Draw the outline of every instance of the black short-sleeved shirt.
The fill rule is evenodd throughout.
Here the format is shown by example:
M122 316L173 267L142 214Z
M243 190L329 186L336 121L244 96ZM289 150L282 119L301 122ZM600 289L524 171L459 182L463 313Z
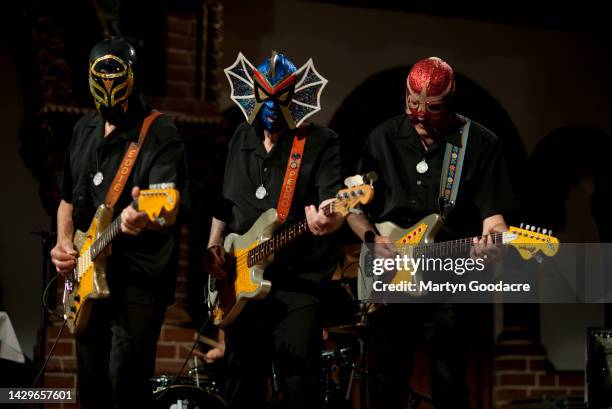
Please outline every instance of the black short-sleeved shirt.
M263 131L260 127L250 125L245 122L238 126L229 143L228 152L224 176L222 207L214 216L228 224L228 232L242 234L248 231L262 213L271 208L276 208L295 134L290 129L282 133L269 153L265 149L263 143ZM290 212L285 224L287 225L305 218L304 209L306 205L318 206L323 200L333 198L342 186L340 165L339 144L337 136L332 130L311 123L308 127L302 162ZM333 246L333 235L315 237L308 233L275 254L275 261L265 273L271 278L278 273L280 277L276 277L277 289L284 278L298 276L305 279L318 282L334 269L337 260ZM264 199L258 199L255 195L257 188L263 184L269 194Z
M138 140L143 119L137 120L131 128L125 131L116 130L104 138L104 121L97 112L93 111L82 117L74 127L72 139L65 158L62 187L62 199L73 205L73 222L78 230L87 230L96 210L105 200L106 194L129 144ZM173 301L178 257L178 225L159 231L143 230L138 236L120 235L112 242L112 252L107 265L107 275L112 297L124 297L131 302L150 303L156 298L169 303ZM182 206L186 204L186 187L187 175L184 146L175 126L168 116L160 115L152 124L127 183L115 207L114 217L119 216L122 210L132 202L131 191L134 185L146 190L151 184L164 183L174 183L181 193ZM103 182L98 186L93 185L93 177L100 170L104 176ZM151 109L146 107L144 113Z
M372 131L367 140L358 168L360 173L376 171L379 177L375 185L375 196L366 209L374 223L391 221L406 229L430 213L439 213L440 180L447 141L461 147L461 133L463 122L456 118L445 133L426 150L413 126L404 114L384 122ZM490 216L515 210L516 206L500 143L495 134L472 120L456 205L449 214L442 230L438 235L439 241L482 234L482 220ZM428 170L422 174L416 172L416 165L424 159L428 165Z

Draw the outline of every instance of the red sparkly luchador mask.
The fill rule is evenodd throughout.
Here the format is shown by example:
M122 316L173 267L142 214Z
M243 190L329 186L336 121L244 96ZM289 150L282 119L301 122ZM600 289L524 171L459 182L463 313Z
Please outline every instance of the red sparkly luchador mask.
M450 104L455 88L454 72L449 64L437 57L431 57L419 61L412 68L407 76L406 95L406 113L420 135L433 137L445 128L452 116Z

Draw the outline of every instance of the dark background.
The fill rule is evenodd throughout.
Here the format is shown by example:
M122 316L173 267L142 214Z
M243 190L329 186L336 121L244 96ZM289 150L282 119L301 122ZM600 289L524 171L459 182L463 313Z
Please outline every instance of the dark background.
M410 65L422 58L436 55L448 61L457 71L458 110L492 129L501 139L522 210L513 223L523 222L553 229L562 242L610 242L610 221L605 204L611 188L608 166L611 149L612 61L610 26L602 5L589 1L565 6L558 3L540 10L515 2L481 6L379 1L188 1L26 1L11 4L3 15L0 49L3 141L0 164L5 190L1 204L3 226L0 238L0 309L8 310L26 355L32 356L39 316L41 249L32 231L52 229L60 167L71 127L82 111L52 108L57 105L82 109L91 107L86 81L87 55L92 45L106 34L120 33L133 41L140 52L144 71L143 84L150 101L175 116L190 148L196 218L189 235L191 275L196 275L199 247L207 235L208 210L205 195L216 188L221 178L225 141L241 117L229 99L229 88L220 68L230 65L240 50L255 66L274 50L286 53L299 67L312 57L318 71L329 80L322 99L323 111L311 118L334 129L341 138L345 174L350 174L368 132L380 122L403 111L404 80ZM585 328L606 323L605 306L529 305L515 316L528 316L527 323L558 369L579 370L583 365ZM497 304L490 311L491 340L501 335L513 315ZM185 42L168 16L192 16L196 23L182 34L192 40ZM174 49L192 49L189 71L182 70ZM212 17L211 7L222 7L221 24ZM186 91L180 85L188 80L196 85Z

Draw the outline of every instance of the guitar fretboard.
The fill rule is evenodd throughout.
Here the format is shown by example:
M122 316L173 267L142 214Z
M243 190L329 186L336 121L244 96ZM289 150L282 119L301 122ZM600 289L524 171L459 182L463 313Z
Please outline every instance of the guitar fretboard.
M435 258L446 257L469 253L474 244L473 242L475 238L480 240L483 236L474 237L461 239L441 242L436 243L420 244L413 246L414 257L419 257L422 255L428 258ZM503 232L497 232L490 235L493 244L498 244L503 243Z
M277 233L270 239L261 243L249 251L247 257L247 262L249 267L253 266L295 240L301 236L309 230L307 220L304 219L283 229ZM334 208L335 200L322 208L324 214L328 216L334 213Z
M121 230L121 218L122 217L118 216L102 232L91 246L90 249L90 259L93 260L120 234ZM136 209L138 208L138 200L136 199L129 205Z
M118 235L121 231L121 220L120 216L113 220L109 226L105 229L95 241L90 248L91 255L91 259L94 260Z

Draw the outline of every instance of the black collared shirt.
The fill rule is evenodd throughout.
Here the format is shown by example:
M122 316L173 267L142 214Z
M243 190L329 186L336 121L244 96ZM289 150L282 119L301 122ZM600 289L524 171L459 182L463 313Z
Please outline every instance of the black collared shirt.
M358 168L360 173L376 171L379 177L375 185L374 199L366 209L374 223L391 221L405 228L409 227L430 213L439 213L440 180L447 141L461 147L461 132L463 123L458 119L426 150L414 128L406 116L402 115L384 122L372 131L367 140ZM472 121L457 200L437 238L441 240L479 235L482 231L482 221L490 216L515 210L516 206L500 143L495 135L480 124ZM416 165L424 159L429 168L423 175L417 172Z
M238 126L229 143L223 186L223 206L214 216L228 224L228 232L242 234L248 231L262 213L271 208L276 209L294 137L294 133L288 130L282 133L270 152L266 152L263 143L263 129L244 123ZM333 198L342 186L340 165L339 144L337 136L332 130L310 123L307 133L303 157L290 212L286 222L287 225L305 218L304 209L306 205L318 206L323 200ZM316 237L307 233L275 255L275 261L268 269L267 274L273 274L278 268L284 276L297 276L317 282L334 269L336 261L335 253L332 245L333 235ZM262 199L256 198L255 193L260 184L264 186L268 194Z
M72 139L65 158L62 187L62 199L73 205L73 222L78 230L87 230L96 210L105 200L106 194L129 144L138 140L143 119L138 120L131 128L124 131L116 130L104 138L104 121L97 112L93 111L82 117L74 127ZM112 244L112 252L107 265L107 276L112 296L118 297L125 296L129 301L147 303L159 296L166 302L173 302L175 279L178 260L178 224L170 228L159 231L143 230L138 236L120 235ZM146 190L151 184L164 183L174 183L181 193L182 205L189 199L185 196L187 175L184 146L175 126L169 116L161 115L152 124L127 183L114 209L116 218L131 202L131 191L134 185ZM94 186L93 177L99 171L105 176L99 186Z

